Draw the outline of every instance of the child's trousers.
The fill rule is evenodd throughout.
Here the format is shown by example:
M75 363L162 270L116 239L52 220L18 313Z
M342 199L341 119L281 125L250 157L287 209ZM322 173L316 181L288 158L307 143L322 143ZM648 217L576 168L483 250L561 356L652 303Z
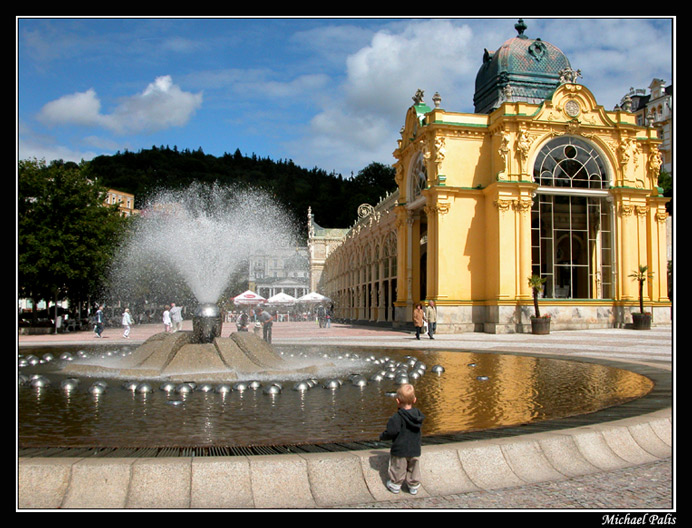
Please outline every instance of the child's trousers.
M416 490L420 485L420 481L421 477L420 472L419 457L402 457L390 456L388 475L390 481L395 487L399 487L405 482L409 490Z

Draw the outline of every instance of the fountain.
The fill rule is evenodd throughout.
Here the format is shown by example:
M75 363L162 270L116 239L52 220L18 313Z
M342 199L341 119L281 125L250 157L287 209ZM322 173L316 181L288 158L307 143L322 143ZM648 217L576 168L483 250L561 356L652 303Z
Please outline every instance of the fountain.
M153 336L127 357L104 361L71 363L62 370L69 375L78 375L206 381L234 381L245 375L256 374L289 375L293 373L313 374L317 367L288 365L269 345L251 333L234 333L228 337L222 337L223 313L217 302L237 268L255 252L271 253L273 248L296 244L294 229L287 213L262 192L243 190L239 191L216 185L195 184L182 191L167 191L156 194L148 202L129 237L120 250L112 271L112 280L121 294L145 281L168 282L189 287L199 304L193 311L193 332L162 333ZM160 265L151 267L152 261Z
M248 191L236 192L217 186L194 185L181 192L163 193L152 199L121 250L113 271L114 283L121 292L147 284L172 284L190 289L198 303L193 315L193 330L156 334L135 349L99 345L90 350L62 350L58 360L41 351L29 351L20 357L19 428L20 447L73 446L147 447L156 446L231 446L296 444L371 440L378 437L394 407L392 397L399 383L413 383L428 420L426 434L441 435L515 425L594 411L637 398L651 390L650 380L631 372L602 366L508 355L434 351L380 350L373 354L325 347L275 348L250 332L238 332L222 337L222 313L217 303L241 262L255 251L269 252L276 245L294 243L289 217L265 195Z

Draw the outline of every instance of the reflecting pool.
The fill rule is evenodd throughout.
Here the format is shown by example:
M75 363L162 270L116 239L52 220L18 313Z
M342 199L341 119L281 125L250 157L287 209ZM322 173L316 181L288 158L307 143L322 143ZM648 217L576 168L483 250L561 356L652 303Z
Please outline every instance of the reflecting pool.
M39 349L22 348L19 356L40 358L49 352L55 359L19 368L18 403L19 447L186 447L284 445L376 440L397 407L393 395L399 381L386 376L392 365L405 366L418 398L417 405L426 416L423 434L431 436L512 426L588 413L640 398L652 390L653 382L645 376L622 369L586 362L508 354L448 351L366 350L343 347L305 349L276 347L285 359L294 360L310 356L323 358L332 367L311 378L308 390L296 390L299 379L258 379L258 389L233 390L234 379L221 392L218 380L206 387L199 382L185 390L162 390L163 380L137 380L137 384L148 382L152 391L141 392L125 385L130 380L111 378L81 378L71 391L60 386L68 376L62 373L60 355L66 351L78 362L108 351L114 354L128 353L126 347L100 347L90 350L74 347ZM30 382L31 377L40 375L49 382L41 388ZM89 390L97 380L106 388L99 394ZM265 389L273 383L281 387L271 393ZM440 374L432 371L437 364L445 368ZM365 385L355 383L355 376L368 381ZM332 387L326 382L336 379L340 382Z

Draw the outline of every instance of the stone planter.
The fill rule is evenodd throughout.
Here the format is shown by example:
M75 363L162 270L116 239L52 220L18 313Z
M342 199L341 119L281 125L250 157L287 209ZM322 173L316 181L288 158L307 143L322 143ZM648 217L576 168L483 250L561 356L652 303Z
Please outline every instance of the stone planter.
M647 330L651 329L651 322L652 318L650 313L632 313L633 324L633 328L637 330Z
M531 317L531 322L532 334L541 335L546 335L550 333L550 323L551 319L547 317Z

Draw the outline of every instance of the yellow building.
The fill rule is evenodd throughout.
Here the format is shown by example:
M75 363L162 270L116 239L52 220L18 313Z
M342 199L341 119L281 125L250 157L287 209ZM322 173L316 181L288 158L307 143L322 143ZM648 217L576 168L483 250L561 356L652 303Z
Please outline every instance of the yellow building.
M542 313L551 315L553 329L617 327L631 322L631 311L638 311L638 283L629 277L641 265L647 265L653 277L645 282L644 301L656 324L670 322L670 302L667 295L666 202L656 185L661 159L656 129L637 125L635 115L623 110L605 111L586 86L577 83L580 73L572 69L565 55L552 44L525 36L521 20L516 35L494 52L486 51L476 81L475 114L446 111L436 93L431 108L420 90L408 111L394 155L398 193L367 211L325 261L321 290L335 301L336 318L409 324L413 305L420 300L434 299L438 307L438 332L480 331L494 333L527 331L533 311L532 291L527 280L533 273L547 279L540 303Z
M134 202L135 198L133 194L113 189L108 189L105 203L109 205L118 204L119 206L119 210L122 216L130 216L133 214L138 214L138 211L134 207Z

